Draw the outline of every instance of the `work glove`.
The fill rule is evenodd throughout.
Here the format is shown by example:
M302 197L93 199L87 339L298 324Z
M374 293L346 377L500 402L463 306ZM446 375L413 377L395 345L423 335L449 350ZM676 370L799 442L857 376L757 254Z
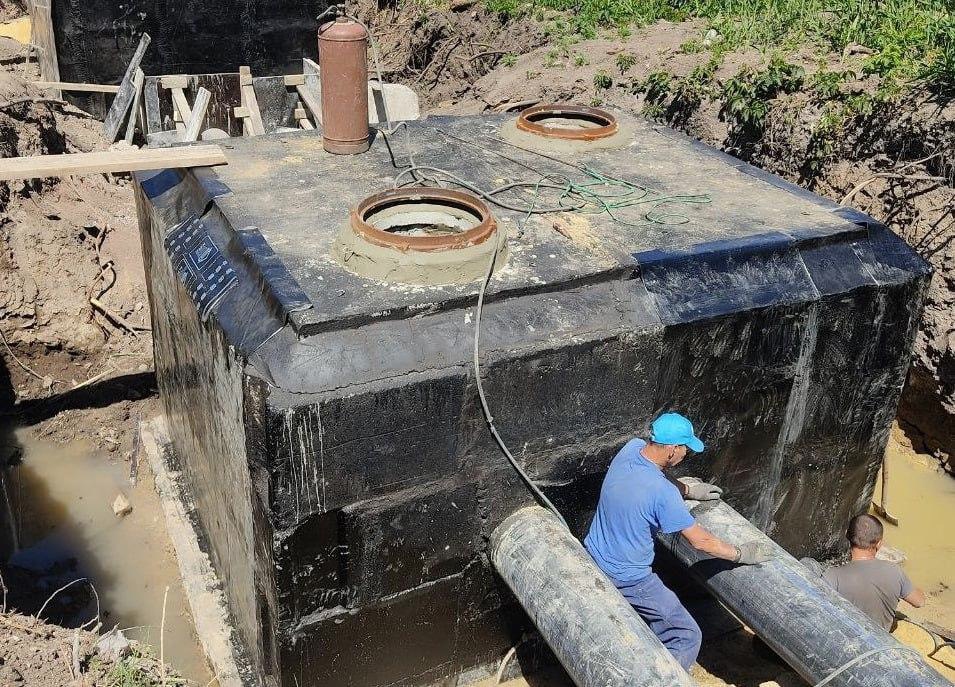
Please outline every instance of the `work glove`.
M756 565L770 560L773 556L773 548L768 544L756 541L752 541L744 543L737 547L737 557L734 562L744 565Z
M678 479L686 488L685 498L698 501L707 501L720 499L723 492L721 488L717 486L692 477L683 477Z

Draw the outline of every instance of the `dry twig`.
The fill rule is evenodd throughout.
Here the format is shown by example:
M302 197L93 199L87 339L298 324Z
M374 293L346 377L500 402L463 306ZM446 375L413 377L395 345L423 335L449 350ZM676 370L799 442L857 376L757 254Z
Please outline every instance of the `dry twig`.
M904 175L899 173L904 170L929 161L941 155L941 150L919 159L905 163L895 168L892 172L878 173L867 178L858 184L844 196L839 204L844 206L853 197L872 182L880 178L890 178L905 179L913 181L947 181L944 177L913 175Z
M110 309L104 304L96 298L89 298L90 304L110 321L119 327L125 330L135 337L138 337L137 331L151 331L150 328L131 324L127 320Z
M84 578L78 578L64 585L53 592L43 604L38 612L34 617L39 620L47 606L60 592L80 582L87 581L87 578L83 577Z
M166 668L164 658L164 632L166 613L166 607L169 589L169 586L166 586L163 599L160 633L160 664L161 684L166 685Z
M79 677L81 673L81 669L79 653L79 636L80 629L78 628L74 631L72 647L72 662L71 669L72 677L75 679Z
M0 338L7 352L18 366L36 378L42 381L46 384L50 381L54 384L63 382L47 377L41 375L21 361L14 353L9 345L5 336L0 329Z

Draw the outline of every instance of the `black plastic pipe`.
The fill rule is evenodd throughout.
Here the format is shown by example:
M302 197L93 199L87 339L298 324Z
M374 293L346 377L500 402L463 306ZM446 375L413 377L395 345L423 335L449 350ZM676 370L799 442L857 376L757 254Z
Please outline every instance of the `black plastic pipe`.
M833 687L951 687L951 683L929 666L918 652L900 643L724 502L710 502L693 507L691 512L703 527L726 541L736 544L756 540L771 544L775 551L774 559L757 566L740 566L712 558L692 548L681 535L659 535L658 539L726 606L810 684Z
M490 541L491 559L496 569L522 605L567 672L579 687L691 687L694 683L623 597L596 566L584 548L550 511L535 506L522 509L511 515L493 531Z

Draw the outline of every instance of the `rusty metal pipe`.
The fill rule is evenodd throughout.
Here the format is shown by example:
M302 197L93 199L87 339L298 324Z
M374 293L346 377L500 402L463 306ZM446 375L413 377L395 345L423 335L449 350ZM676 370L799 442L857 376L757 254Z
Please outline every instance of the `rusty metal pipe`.
M323 134L323 147L327 152L335 154L356 154L366 151L370 147L368 116L367 57L368 33L362 25L345 17L340 17L335 21L324 24L318 32Z

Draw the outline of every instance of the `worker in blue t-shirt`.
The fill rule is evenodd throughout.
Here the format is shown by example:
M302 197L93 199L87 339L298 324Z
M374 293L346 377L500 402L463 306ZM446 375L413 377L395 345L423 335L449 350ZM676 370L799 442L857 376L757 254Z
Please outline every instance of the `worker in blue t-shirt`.
M654 534L680 532L693 547L712 556L742 564L757 564L770 559L771 550L767 544L747 542L738 547L726 543L697 524L684 503L684 498L701 501L719 499L723 491L718 487L694 478L683 478L675 482L665 476L663 471L680 463L689 451L702 452L705 446L695 435L691 422L680 414L667 412L653 422L650 442L632 438L616 455L603 482L597 510L584 544L598 566L610 579L678 662L688 671L698 656L702 637L699 627L675 595L650 568L654 557Z

